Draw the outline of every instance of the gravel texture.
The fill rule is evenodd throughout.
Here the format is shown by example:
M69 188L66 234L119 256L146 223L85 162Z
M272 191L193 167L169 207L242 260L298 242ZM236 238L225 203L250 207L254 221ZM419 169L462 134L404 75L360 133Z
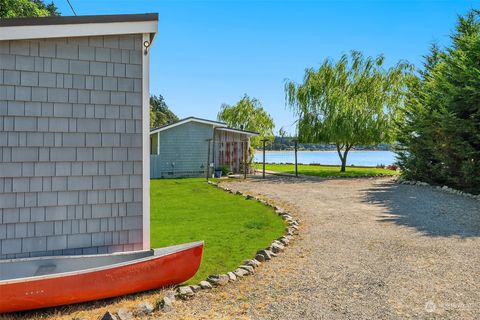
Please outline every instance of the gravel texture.
M199 291L190 301L173 301L173 311L165 313L158 311L148 318L155 319L371 319L436 318L478 319L480 314L480 201L443 192L432 187L395 184L390 178L321 180L316 178L271 177L265 180L253 179L243 182L227 182L229 188L272 200L301 220L300 235L276 258L261 265L255 275L245 277L224 287ZM108 310L137 304L141 297L133 301L127 299L100 308L64 313L57 318L70 319L75 316L81 319L89 319ZM165 294L161 289L153 294L145 294L144 298L158 299Z
M192 300L179 306L168 318L241 318L264 319L374 319L397 318L478 318L480 313L480 201L445 193L430 187L395 184L390 178L324 180L309 178L296 179L271 176L268 180L257 179L227 184L230 188L265 197L291 209L302 222L300 237L279 257L261 266L257 274L229 286L210 292L201 292Z

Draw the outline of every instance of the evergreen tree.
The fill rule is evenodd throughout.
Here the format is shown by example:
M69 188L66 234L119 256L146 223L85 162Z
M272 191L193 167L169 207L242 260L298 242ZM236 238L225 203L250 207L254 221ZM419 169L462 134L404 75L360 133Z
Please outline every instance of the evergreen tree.
M155 128L161 127L161 126L175 122L179 120L177 116L170 110L165 101L162 95L154 95L150 97L150 126L152 129Z
M409 92L404 111L406 121L399 125L398 145L399 163L406 177L432 183L448 185L452 187L476 193L480 192L480 32L479 11L473 10L464 17L460 17L455 31L452 37L452 45L443 51L434 45L425 60L424 70L418 72L418 76L409 82Z

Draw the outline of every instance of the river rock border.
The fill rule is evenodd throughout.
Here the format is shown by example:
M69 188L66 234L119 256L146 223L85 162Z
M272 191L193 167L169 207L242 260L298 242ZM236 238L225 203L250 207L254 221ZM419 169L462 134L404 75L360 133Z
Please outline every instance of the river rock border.
M437 189L438 190L449 193L463 196L480 201L480 194L478 195L471 194L463 191L448 187L449 186L439 186L431 185L428 183L420 181L411 180L407 180L401 177L399 177L396 181L396 183L401 184L408 185L425 186L429 186Z
M119 309L115 312L108 311L99 319L104 320L129 320L139 316L147 316L158 310L164 312L171 312L174 308L173 303L176 299L185 300L190 300L198 291L211 289L214 287L220 287L239 280L243 277L253 275L262 264L271 260L283 251L294 239L298 234L300 222L298 219L294 219L292 215L283 208L279 207L272 203L261 198L237 191L233 191L229 188L212 181L207 181L210 185L236 195L242 196L246 199L250 199L255 200L267 206L272 207L275 211L287 224L284 235L272 241L271 245L266 248L258 250L254 257L244 260L238 268L224 274L218 274L210 275L204 280L195 285L191 285L177 286L167 292L165 296L157 302L155 306L146 301L139 303L135 310L127 310L123 308Z

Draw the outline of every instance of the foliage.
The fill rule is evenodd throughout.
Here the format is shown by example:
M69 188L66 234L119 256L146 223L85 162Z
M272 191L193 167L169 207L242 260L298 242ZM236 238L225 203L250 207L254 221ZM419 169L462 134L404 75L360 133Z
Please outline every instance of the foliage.
M253 257L258 249L267 247L272 240L281 236L285 227L284 222L269 208L256 201L247 200L243 197L224 192L207 184L203 178L175 179L151 180L151 237L152 247L159 247L200 240L205 240L205 249L200 269L193 279L188 283L197 283L211 274L218 274L233 270L246 258Z
M291 82L285 83L286 100L298 116L298 133L300 142L323 143L334 143L342 163L341 171L345 171L346 161L348 152L356 145L374 145L384 142L388 143L394 140L394 122L398 120L399 114L398 110L401 105L405 91L405 80L410 66L400 62L394 67L387 69L383 68L384 59L382 55L375 58L365 57L358 51L352 51L349 56L345 54L335 63L327 58L317 70L307 68L302 85Z
M396 171L381 168L365 167L349 167L349 170L344 172L340 171L340 166L311 165L298 165L298 173L304 175L323 177L327 178L330 177L360 177L382 175L397 175L400 174ZM295 168L294 164L266 164L266 170L291 174L295 174ZM259 165L257 169L261 169L261 165Z
M253 147L260 147L262 144L261 140L266 139L273 140L273 132L274 124L273 119L263 108L259 100L255 98L251 98L247 95L244 95L238 103L234 105L223 104L217 117L219 121L225 122L228 126L239 129L256 132L260 133L259 137L254 137L250 140Z
M28 17L58 16L60 14L57 9L53 2L47 5L41 0L0 0L0 18Z
M444 50L434 45L425 59L423 70L419 70L418 75L409 82L409 93L404 107L405 122L399 124L399 144L397 148L399 163L406 178L425 181L431 183L445 185L471 192L480 193L480 31L479 11L473 10L464 17L459 17L458 23L452 37L452 45Z
M230 171L230 166L229 166L225 164L224 165L223 164L221 168L222 174L222 176L227 176Z
M282 145L283 143L284 138L287 136L287 133L283 127L281 127L278 132L278 136L280 137L281 141Z
M161 126L175 122L179 120L177 116L170 110L165 101L162 95L158 96L154 95L150 97L150 129L161 127Z

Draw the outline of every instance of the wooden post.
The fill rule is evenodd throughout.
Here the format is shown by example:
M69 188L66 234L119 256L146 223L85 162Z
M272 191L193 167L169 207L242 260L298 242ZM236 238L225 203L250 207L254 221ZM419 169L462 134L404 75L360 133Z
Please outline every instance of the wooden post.
M206 172L206 179L208 182L209 178L209 173L210 169L209 171L210 165L210 141L211 143L212 139L207 139L208 147L207 161Z
M264 180L265 178L266 162L266 143L267 139L264 139L262 140L263 144L263 172L262 176Z
M244 179L248 178L247 177L247 155L248 145L247 141L242 142L244 143L244 158L243 156L244 160Z
M298 146L298 140L296 139L294 140L295 144L295 176L298 177L298 163L297 159L299 158L297 158Z

